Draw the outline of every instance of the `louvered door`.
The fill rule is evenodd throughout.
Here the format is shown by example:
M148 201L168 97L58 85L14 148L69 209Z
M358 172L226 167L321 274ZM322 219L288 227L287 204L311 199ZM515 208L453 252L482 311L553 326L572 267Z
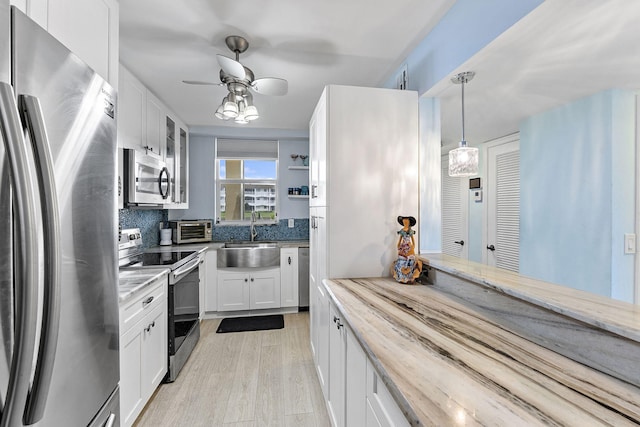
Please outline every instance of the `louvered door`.
M468 179L457 177L450 177L448 174L448 154L442 157L441 165L442 167L442 189L441 193L442 201L442 253L466 259L468 258L468 240L467 236L468 232L467 216L468 202Z
M500 145L492 146L487 149L488 163L487 179L488 183L488 192L487 196L488 212L486 259L488 264L501 268L517 272L519 271L519 212L520 184L519 161L519 140L515 140Z

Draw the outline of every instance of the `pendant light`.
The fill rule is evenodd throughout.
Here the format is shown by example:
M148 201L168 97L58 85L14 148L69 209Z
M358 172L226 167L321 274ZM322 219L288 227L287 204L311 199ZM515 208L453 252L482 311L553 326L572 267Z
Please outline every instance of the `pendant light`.
M474 77L475 72L470 71L459 73L450 80L456 84L461 84L462 92L462 139L459 144L459 147L449 152L449 176L456 177L474 176L478 174L479 152L478 148L472 147L468 147L465 139L464 110L464 85Z

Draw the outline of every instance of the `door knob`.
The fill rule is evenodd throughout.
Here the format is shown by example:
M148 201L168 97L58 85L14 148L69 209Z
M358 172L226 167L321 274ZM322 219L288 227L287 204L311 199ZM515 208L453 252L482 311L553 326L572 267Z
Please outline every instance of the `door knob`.
M453 242L462 246L464 246L465 243L464 240L459 240L461 241L455 241Z
M494 245L490 245L486 247L488 248L486 249L493 251L495 251L495 249Z

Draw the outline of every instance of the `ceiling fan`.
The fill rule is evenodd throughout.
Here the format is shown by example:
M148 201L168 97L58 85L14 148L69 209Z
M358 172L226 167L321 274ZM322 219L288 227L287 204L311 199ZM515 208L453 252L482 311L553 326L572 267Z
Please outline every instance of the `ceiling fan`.
M213 85L226 86L229 92L215 112L215 116L224 120L234 119L238 123L245 124L260 117L253 102L253 97L249 89L264 95L282 96L288 94L288 80L270 77L255 79L253 71L239 62L239 56L249 48L248 40L240 36L231 35L225 38L225 42L228 48L235 53L235 60L219 54L215 55L221 68L219 75L221 83L216 83L200 81L182 80L185 84L200 85Z

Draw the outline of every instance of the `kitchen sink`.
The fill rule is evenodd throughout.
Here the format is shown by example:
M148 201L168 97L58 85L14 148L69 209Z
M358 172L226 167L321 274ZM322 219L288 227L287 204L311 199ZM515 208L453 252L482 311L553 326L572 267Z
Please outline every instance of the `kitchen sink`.
M218 268L255 268L274 267L280 265L280 249L276 242L248 242L227 242L224 247L217 250L217 264Z

